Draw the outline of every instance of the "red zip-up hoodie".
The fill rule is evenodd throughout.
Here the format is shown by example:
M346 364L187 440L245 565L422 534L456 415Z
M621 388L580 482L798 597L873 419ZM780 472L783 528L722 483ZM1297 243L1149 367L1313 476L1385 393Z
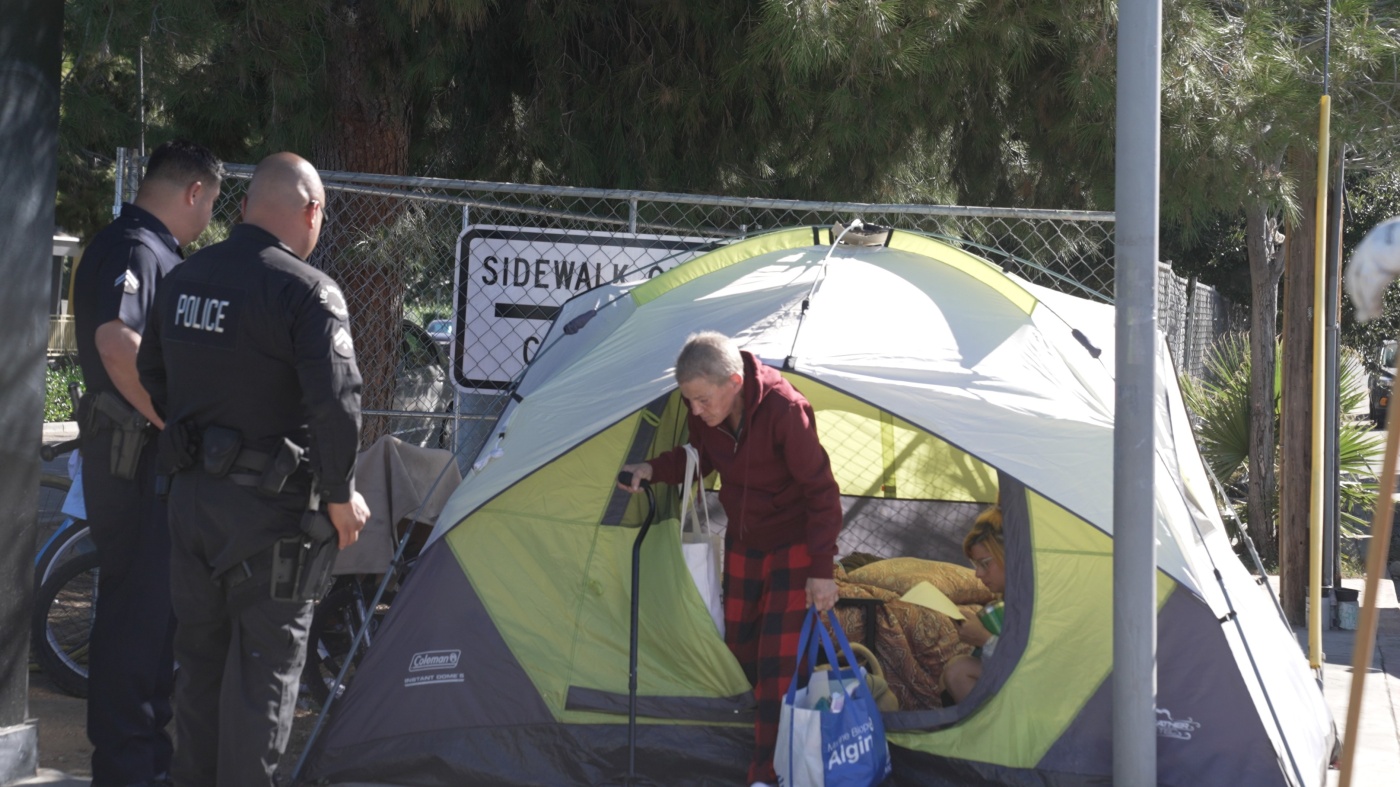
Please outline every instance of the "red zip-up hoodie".
M814 412L809 402L774 369L763 364L748 352L742 352L744 367L744 413L737 438L723 426L711 427L692 413L688 417L690 441L699 451L702 477L717 469L722 481L719 498L728 518L728 537L735 548L767 550L805 541L813 560L810 578L831 578L837 548L836 541L843 522L839 491L831 470L829 457L817 438ZM682 484L686 465L684 449L678 447L649 460L656 482Z

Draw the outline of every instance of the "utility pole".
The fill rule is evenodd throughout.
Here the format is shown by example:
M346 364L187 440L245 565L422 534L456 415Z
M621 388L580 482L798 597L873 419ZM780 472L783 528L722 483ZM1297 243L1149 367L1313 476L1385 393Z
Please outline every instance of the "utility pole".
M1116 383L1114 444L1113 665L1113 783L1119 787L1153 787L1157 784L1156 723L1156 564L1155 447L1157 270L1159 243L1161 0L1121 0L1119 4L1115 184Z

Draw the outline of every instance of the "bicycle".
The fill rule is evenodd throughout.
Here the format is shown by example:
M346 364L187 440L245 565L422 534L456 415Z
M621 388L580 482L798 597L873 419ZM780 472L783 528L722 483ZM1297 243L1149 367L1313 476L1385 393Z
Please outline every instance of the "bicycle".
M36 553L34 573L35 590L31 626L31 658L59 690L77 697L85 697L87 692L87 648L97 597L97 553L85 521L62 513L61 507L71 485L69 478L46 474L41 480L40 523L41 535L50 530ZM43 447L46 461L71 449L70 443Z
M33 660L57 688L77 698L87 695L87 651L97 600L98 558L86 521L62 512L73 482L69 476L46 473L41 476L38 522L39 540L34 567L35 599L31 621L31 652ZM57 444L40 446L41 458L47 463L77 448L80 440L72 440ZM69 394L76 413L79 387L74 383L69 385Z
M55 568L73 557L95 551L85 520L64 513L63 508L73 482L68 476L45 472L41 477L38 511L39 546L36 552L34 567L34 585L36 592L50 576ZM75 449L79 443L77 439L57 444L41 446L41 457L47 462Z
M99 573L97 552L91 551L73 557L57 565L38 591L31 623L32 648L35 659L43 671L57 688L75 697L83 698L87 696L88 671L87 658L92 626L96 611Z

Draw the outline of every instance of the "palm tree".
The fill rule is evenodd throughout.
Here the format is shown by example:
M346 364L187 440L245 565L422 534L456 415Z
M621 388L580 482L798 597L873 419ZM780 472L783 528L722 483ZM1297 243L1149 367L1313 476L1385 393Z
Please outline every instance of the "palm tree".
M1232 497L1244 498L1249 483L1251 414L1263 410L1279 418L1279 387L1275 381L1273 400L1262 408L1252 408L1250 339L1246 333L1223 336L1207 354L1205 378L1197 380L1185 375L1181 379L1182 391L1191 414L1203 458ZM1349 415L1362 410L1367 398L1364 370L1357 352L1347 347L1343 352L1339 373L1339 409L1342 414L1339 430L1340 510L1339 525L1350 534L1356 534L1367 522L1351 512L1368 510L1376 489L1370 458L1380 446L1382 437L1371 430L1370 422ZM1271 563L1277 558L1276 522L1279 496L1274 495L1260 514L1257 504L1238 509L1264 560ZM1276 467L1279 459L1277 440L1262 461ZM1281 346L1275 341L1275 355L1281 352ZM1274 364L1274 375L1279 375L1279 364Z

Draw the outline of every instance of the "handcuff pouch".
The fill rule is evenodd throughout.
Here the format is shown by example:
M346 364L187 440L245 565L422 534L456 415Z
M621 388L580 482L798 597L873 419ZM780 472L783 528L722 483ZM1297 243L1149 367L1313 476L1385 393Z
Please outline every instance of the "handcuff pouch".
M204 431L201 440L202 465L205 472L216 477L222 477L228 474L234 465L241 448L241 435L237 430L221 426L208 426Z

